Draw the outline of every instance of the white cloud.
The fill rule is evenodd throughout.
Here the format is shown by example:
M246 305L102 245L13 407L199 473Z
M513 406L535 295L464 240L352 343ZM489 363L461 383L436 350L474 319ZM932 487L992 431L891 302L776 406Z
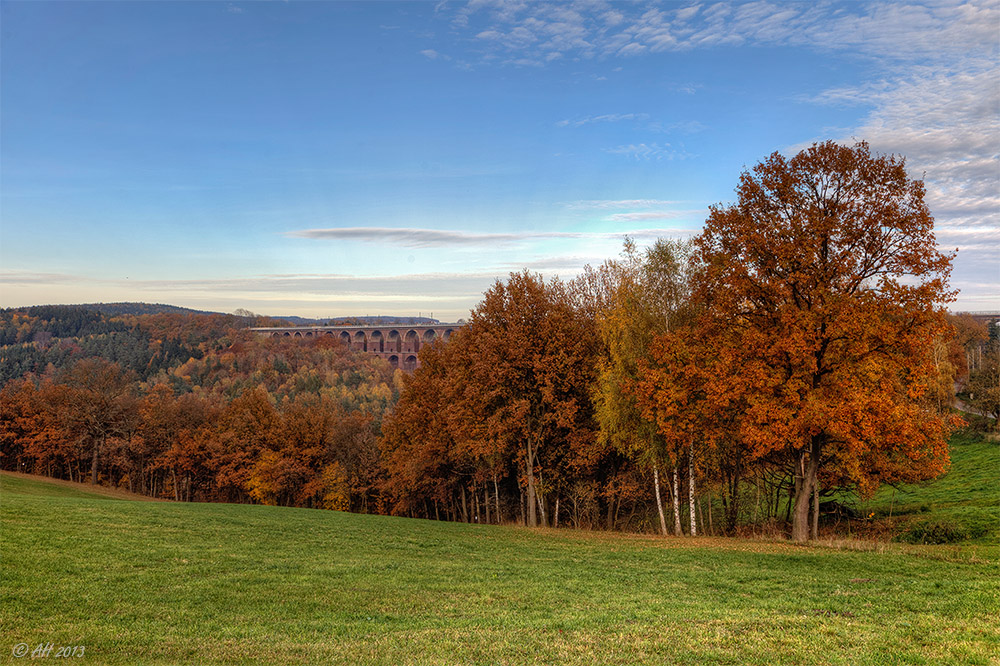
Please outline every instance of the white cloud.
M623 155L638 160L663 160L686 159L692 156L688 153L671 148L670 144L649 143L641 142L643 143L623 145L607 149L606 152L613 154Z
M994 58L972 59L963 58L948 66L914 67L904 75L853 88L845 87L828 90L813 100L818 103L871 105L872 109L858 126L847 130L841 138L846 143L863 138L876 152L904 155L910 176L924 179L927 189L926 201L936 220L936 237L943 251L959 250L954 263L954 284L963 290L960 299L982 298L978 285L992 279L993 303L1000 292L1000 149L1000 80Z
M586 117L574 120L565 119L556 123L557 126L564 127L580 127L591 124L600 123L612 123L628 121L644 121L649 119L649 115L645 113L628 113L626 114L606 114Z
M651 211L620 213L609 216L609 220L617 222L639 222L643 221L686 218L699 218L703 220L708 211L705 209L698 209L694 210L662 211Z
M79 276L59 273L42 273L26 271L4 270L0 272L0 284L7 285L48 284L71 283L78 280Z
M410 228L355 227L347 228L304 229L287 233L287 236L312 240L336 240L398 245L416 248L470 246L484 247L550 240L608 240L618 239L625 235L641 237L656 237L690 233L690 230L674 229L645 229L615 232L539 232L487 233Z
M807 3L772 2L761 0L732 4L723 2L651 8L643 3L610 3L603 0L579 0L567 3L552 3L493 0L470 3L458 9L451 23L460 30L476 23L477 39L494 50L487 55L500 62L542 62L556 58L622 57L721 45L791 45L819 49L847 51L894 61L931 60L992 52L997 40L998 8L993 0L907 2Z
M567 203L566 206L572 209L608 209L637 208L663 206L673 205L687 202L683 201L653 199L628 199L624 200L584 200Z

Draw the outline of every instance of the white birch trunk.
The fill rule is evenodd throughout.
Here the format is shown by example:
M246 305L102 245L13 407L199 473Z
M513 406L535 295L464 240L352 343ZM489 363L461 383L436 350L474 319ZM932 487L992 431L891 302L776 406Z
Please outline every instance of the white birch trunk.
M690 533L692 537L697 536L697 523L696 516L695 493L695 481L693 459L692 451L689 448L689 502L690 524Z
M661 497L658 471L658 467L655 462L653 467L654 475L655 499L657 506L661 529L661 533L665 536L668 534Z
M683 532L680 518L679 497L680 488L679 483L679 473L676 465L673 469L673 489L672 498L674 521L674 530L675 536L681 536Z

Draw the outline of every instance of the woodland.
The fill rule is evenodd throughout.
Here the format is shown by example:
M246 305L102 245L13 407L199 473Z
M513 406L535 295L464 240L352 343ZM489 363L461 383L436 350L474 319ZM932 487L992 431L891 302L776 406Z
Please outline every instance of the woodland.
M273 323L256 315L106 312L67 305L0 310L0 468L104 485L175 501L257 503L472 522L689 534L785 533L798 542L818 537L823 526L853 516L849 496L869 497L882 486L932 479L948 470L948 437L959 427L995 429L1000 410L1000 344L997 328L946 311L951 256L938 251L922 182L908 177L902 158L871 154L867 145L821 143L789 158L776 153L740 177L735 204L711 207L703 232L689 242L662 240L642 250L627 238L621 254L565 282L522 271L494 284L451 340L422 347L419 368L410 375L328 338L297 340L258 337L248 328ZM956 412L956 391L967 414Z

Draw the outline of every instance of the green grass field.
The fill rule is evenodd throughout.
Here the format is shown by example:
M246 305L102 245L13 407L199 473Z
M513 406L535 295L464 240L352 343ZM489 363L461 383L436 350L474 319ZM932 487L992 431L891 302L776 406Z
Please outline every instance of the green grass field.
M1000 567L996 545L946 546L887 545L880 552L733 539L684 539L467 525L275 507L122 501L37 480L0 474L2 589L0 596L0 663L21 663L11 655L16 645L86 646L85 656L71 661L96 664L773 664L1000 664ZM942 492L941 509L952 493Z
M902 530L902 537L919 543L927 532L925 526L939 527L939 537L951 536L953 540L987 544L1000 542L1000 442L985 440L981 435L960 432L952 438L950 451L952 463L951 468L944 476L928 482L903 486L897 489L883 486L872 501L858 504L861 513L874 512L881 519L897 518L897 528Z

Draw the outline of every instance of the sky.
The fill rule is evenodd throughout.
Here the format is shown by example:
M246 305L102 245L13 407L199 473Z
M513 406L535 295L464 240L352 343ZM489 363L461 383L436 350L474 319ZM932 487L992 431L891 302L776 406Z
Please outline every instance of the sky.
M0 306L131 301L171 304L212 311L324 317L360 315L432 316L445 322L465 318L494 281L522 268L566 279L619 254L626 234L642 246L660 237L687 239L700 231L709 205L732 203L740 173L777 151L789 156L819 140L868 141L875 152L905 155L910 176L924 179L941 249L955 251L952 310L1000 310L1000 5L997 1L945 2L646 2L479 0L468 2L42 2L1 0L0 5Z

